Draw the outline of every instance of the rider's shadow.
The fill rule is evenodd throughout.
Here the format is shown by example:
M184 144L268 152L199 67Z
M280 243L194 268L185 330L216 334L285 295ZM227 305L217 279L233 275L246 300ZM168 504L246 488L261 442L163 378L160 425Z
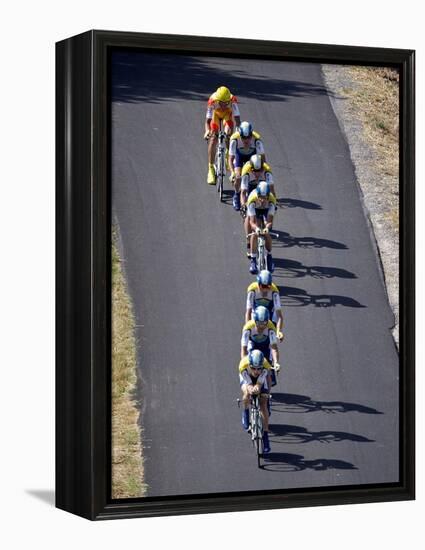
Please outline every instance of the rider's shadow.
M320 308L334 307L338 305L355 308L366 308L367 306L363 305L355 299L346 296L334 295L315 295L309 294L304 290L292 287L282 286L278 286L279 292L281 299L281 304L284 306L295 306L295 307L312 305L312 306Z
M305 428L298 426L278 424L270 424L270 437L273 443L273 449L275 445L284 444L299 444L315 442L327 443L344 441L363 442L373 442L374 440L369 439L365 436L344 432L329 430L315 432L309 431Z
M358 277L353 273L344 269L331 267L315 266L307 266L297 261L275 257L273 261L275 268L275 272L274 277L278 277L297 278L309 276L316 279L335 278L333 277L353 279Z
M234 194L233 190L223 189L223 198L222 203L229 206L233 206L232 203L233 194Z
M273 232L277 234L277 236L273 242L273 246L284 248L290 247L309 248L326 248L346 250L348 249L347 245L336 241L308 236L304 237L295 237L286 232L280 231L273 228Z
M267 471L290 472L309 470L321 471L334 469L347 470L357 470L358 468L351 463L342 460L334 459L327 459L321 458L312 460L308 460L302 455L296 454L273 452L263 456L263 463L260 468Z
M340 401L323 401L315 400L308 396L295 394L281 393L273 393L272 404L272 411L288 413L300 413L323 412L331 414L338 413L356 412L366 414L381 415L383 413L374 408L356 403L351 403Z
M277 205L281 208L295 208L297 207L307 209L318 210L322 210L322 208L319 204L307 201L297 199L287 198L278 198L277 201Z

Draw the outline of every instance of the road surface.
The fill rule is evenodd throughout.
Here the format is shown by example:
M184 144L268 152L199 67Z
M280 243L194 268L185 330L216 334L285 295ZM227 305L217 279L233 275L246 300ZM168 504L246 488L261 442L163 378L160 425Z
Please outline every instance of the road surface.
M125 271L136 316L141 410L140 421L148 496L176 495L397 482L399 478L398 449L398 355L390 331L394 321L388 302L377 255L363 208L347 144L331 106L318 64L116 53L113 59L112 100L112 158L113 214L119 228ZM252 121L264 139L268 163L272 166L280 206L274 227L280 237L274 244L275 271L274 282L279 286L285 321L285 340L280 347L282 371L275 395L270 427L272 451L259 470L249 437L242 429L236 401L239 391L237 371L247 285L253 280L245 257L241 218L231 207L230 193L225 204L220 204L215 189L206 184L207 165L206 144L202 139L206 104L209 94L224 83L239 99L242 118Z

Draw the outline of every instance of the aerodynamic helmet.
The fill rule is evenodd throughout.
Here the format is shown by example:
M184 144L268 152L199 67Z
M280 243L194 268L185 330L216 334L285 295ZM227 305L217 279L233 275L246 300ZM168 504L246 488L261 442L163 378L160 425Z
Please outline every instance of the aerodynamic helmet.
M261 170L263 166L263 160L261 155L255 154L250 157L250 161L251 165L254 170Z
M252 124L246 121L244 121L240 124L239 131L241 138L250 138L252 135L253 131Z
M263 306L258 306L254 311L253 318L255 322L265 323L268 322L270 317L268 309Z
M226 103L230 101L231 99L231 94L230 90L226 87L222 86L217 89L215 94L215 98L217 101Z
M265 181L260 181L258 184L256 189L258 198L259 197L266 198L269 196L270 192L270 185Z
M264 363L264 355L262 351L257 349L256 349L249 352L248 357L249 365L254 368L262 368Z
M272 283L272 276L270 271L266 270L262 270L257 276L257 281L259 285L270 286Z

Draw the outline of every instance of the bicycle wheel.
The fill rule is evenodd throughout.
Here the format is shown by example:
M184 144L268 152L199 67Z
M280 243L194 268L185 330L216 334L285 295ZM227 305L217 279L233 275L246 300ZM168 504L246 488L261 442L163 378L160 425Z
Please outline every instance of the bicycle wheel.
M258 467L261 467L261 458L263 454L263 428L261 415L262 414L258 413L257 423L258 423L256 432L257 432L256 446L257 456L257 463Z
M220 151L218 162L218 190L219 194L220 202L223 202L223 189L225 173L225 165L224 167L225 159L225 152L222 148Z
M259 271L265 270L266 268L266 253L264 240L261 236L259 239L258 252L258 261Z

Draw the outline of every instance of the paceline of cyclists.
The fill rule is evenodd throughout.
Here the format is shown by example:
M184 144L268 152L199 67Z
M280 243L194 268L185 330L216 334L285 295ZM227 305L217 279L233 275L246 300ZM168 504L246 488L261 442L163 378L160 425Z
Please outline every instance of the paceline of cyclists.
M245 317L241 341L241 357L239 365L239 377L243 403L242 425L245 430L249 430L249 403L251 395L260 395L260 409L263 422L263 453L269 453L271 449L268 433L269 415L269 396L271 388L276 384L276 374L280 371L278 343L283 340L283 319L278 289L271 279L274 268L272 256L272 239L270 234L277 209L275 191L271 167L267 164L264 147L260 134L253 129L252 124L246 121L241 122L237 98L224 86L220 86L209 98L207 107L204 139L208 141L208 167L207 184L216 185L215 160L219 129L223 128L227 139L227 152L226 161L234 191L232 202L235 210L241 212L247 244L247 255L250 261L250 273L257 275L256 281L248 286ZM257 261L258 239L260 235L265 238L266 258L266 268L259 271Z

